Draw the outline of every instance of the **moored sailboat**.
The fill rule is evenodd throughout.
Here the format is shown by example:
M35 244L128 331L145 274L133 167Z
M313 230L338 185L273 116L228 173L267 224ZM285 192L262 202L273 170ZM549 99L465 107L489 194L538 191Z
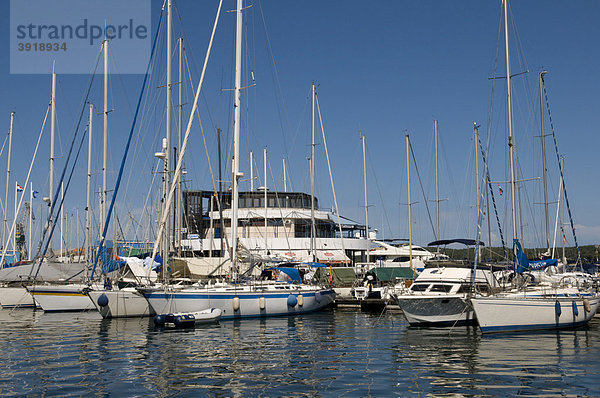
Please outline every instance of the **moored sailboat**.
M238 0L236 12L236 55L234 101L234 148L232 178L232 196L231 219L232 232L231 255L231 283L215 285L184 287L169 285L153 288L138 288L144 295L156 313L161 314L176 312L191 312L214 308L222 310L222 319L235 318L299 314L319 310L332 303L335 295L332 289L302 284L298 277L296 283L280 282L245 281L239 279L240 265L238 250L238 234L239 180L243 174L239 172L239 148L241 97L242 16L242 0ZM168 209L172 200L176 181L180 175L183 155L180 155L161 219L152 257L156 256L168 216ZM201 78L195 98L182 148L182 154L187 144L192 120L198 101L202 82Z
M600 304L600 298L597 294L576 287L550 286L539 285L531 287L525 286L512 291L504 292L488 297L481 297L477 296L470 299L478 321L482 333L526 331L549 329L558 329L578 327L586 324L595 314ZM530 267L529 261L523 252L517 234L515 187L515 161L512 112L511 77L509 51L508 16L508 0L503 0L504 14L504 29L505 39L508 118L510 165L510 178L512 206L513 251L515 271L517 276ZM544 261L533 266L540 268L549 265L550 261ZM565 193L564 178L561 168L561 183Z

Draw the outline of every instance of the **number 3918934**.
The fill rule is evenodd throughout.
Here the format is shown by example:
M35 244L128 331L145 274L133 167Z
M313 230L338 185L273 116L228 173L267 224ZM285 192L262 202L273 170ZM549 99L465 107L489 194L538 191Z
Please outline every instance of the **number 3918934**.
M51 52L66 51L67 47L66 42L60 43L55 43L47 42L49 43L39 42L18 42L18 51L22 51L27 52L32 51L47 52Z

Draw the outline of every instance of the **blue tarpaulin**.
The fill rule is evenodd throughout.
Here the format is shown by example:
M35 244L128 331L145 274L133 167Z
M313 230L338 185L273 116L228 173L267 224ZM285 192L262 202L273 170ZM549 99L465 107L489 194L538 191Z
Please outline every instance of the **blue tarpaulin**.
M559 263L557 259L551 259L531 261L529 260L522 249L520 242L515 238L514 243L517 250L517 256L516 254L517 263L516 272L520 274L526 271L542 270L550 266L555 266Z
M102 247L100 255L100 259L102 268L103 275L113 271L117 270L126 265L125 261L121 260L117 257L112 255L112 248Z
M272 268L273 270L277 270L284 273L291 278L291 283L302 283L302 280L298 269L294 268L274 267L276 268Z

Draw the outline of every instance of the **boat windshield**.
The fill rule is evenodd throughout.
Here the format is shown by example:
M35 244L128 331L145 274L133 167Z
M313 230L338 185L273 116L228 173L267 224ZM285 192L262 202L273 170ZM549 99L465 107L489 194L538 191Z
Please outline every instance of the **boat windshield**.
M452 289L452 285L450 285L436 284L432 286L430 290L432 292L443 292L448 293Z
M411 290L417 292L421 292L427 290L427 289L429 286L429 284L414 284L411 286Z

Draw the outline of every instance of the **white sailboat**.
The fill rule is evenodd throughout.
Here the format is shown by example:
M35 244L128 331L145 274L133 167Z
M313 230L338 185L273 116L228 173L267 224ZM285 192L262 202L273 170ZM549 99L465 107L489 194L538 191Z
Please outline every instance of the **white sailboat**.
M539 286L528 289L521 289L509 292L504 292L488 297L475 297L470 300L476 315L482 333L523 331L571 328L585 325L595 314L600 304L600 298L596 295L575 287L568 288L559 286ZM508 0L503 0L504 16L508 117L510 161L510 176L512 203L512 221L515 259L515 265L526 269L528 261L522 252L517 235L515 188L515 169L513 137L511 82L508 31Z
M6 229L7 234L2 253L2 261L3 267L0 271L0 303L3 308L21 308L34 307L39 304L34 299L26 288L36 281L45 283L69 280L82 274L84 265L79 263L66 263L47 258L39 259L34 262L29 261L10 267L4 267L7 251L8 242L11 236L14 243L17 219L15 218L10 229ZM51 134L50 157L50 184L52 193L54 174L54 139L56 104L56 74L53 70L52 77L52 97L38 139L25 184L28 185L31 174L48 114L51 110ZM18 202L15 195L15 216L19 213L23 203L23 195ZM11 168L9 163L7 169Z
M222 319L233 318L256 317L299 314L319 310L332 303L335 296L333 290L316 286L283 282L246 282L238 280L240 262L238 254L238 232L239 180L242 175L239 171L239 146L241 99L242 19L242 0L237 0L236 17L236 56L234 102L234 148L232 178L232 205L231 209L232 243L231 247L232 265L231 269L232 283L226 284L186 287L167 285L156 288L139 288L157 314L174 313L187 313L214 308L222 310ZM174 178L166 203L167 210L172 199L176 181L181 171L182 154L178 160ZM182 149L185 149L202 82L202 77L196 95ZM163 211L159 232L153 253L154 257L161 239L161 233L165 226L168 211Z

